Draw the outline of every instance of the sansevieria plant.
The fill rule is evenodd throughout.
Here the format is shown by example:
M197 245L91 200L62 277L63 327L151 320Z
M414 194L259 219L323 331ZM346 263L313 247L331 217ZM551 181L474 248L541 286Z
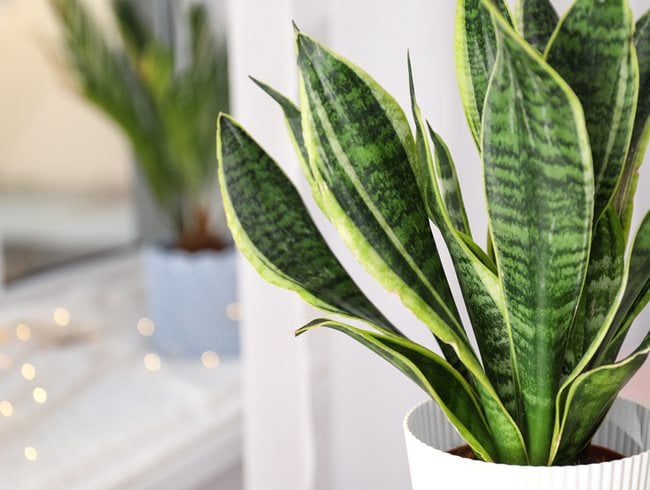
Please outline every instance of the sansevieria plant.
M295 188L277 165L230 115L218 117L219 176L229 224L240 250L267 281L299 293L308 303L330 314L363 321L368 329L353 327L337 319L316 319L296 332L327 327L347 334L393 364L437 402L479 459L490 462L529 465L577 464L622 387L637 371L650 353L650 332L629 356L618 355L633 321L650 299L650 219L647 212L634 239L628 239L637 176L650 134L650 11L635 24L627 0L577 0L561 19L548 0L519 0L514 17L502 0L458 0L456 30L457 67L464 110L481 157L489 221L489 243L485 251L473 240L451 154L440 135L424 123L410 76L414 129L399 104L366 73L299 30L296 35L301 107L262 83L256 82L280 104L314 199L364 268L390 292L394 292L438 340L443 356L411 341L377 309L351 279L319 233ZM439 229L452 260L479 349L473 348L451 292L429 222Z

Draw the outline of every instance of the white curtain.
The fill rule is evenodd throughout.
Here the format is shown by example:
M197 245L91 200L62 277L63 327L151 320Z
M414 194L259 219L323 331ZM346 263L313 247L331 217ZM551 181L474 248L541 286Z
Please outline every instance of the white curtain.
M247 490L349 490L355 488L389 490L410 488L401 424L405 412L426 397L396 370L350 340L332 332L315 332L301 339L293 339L292 330L316 315L293 295L267 285L242 261L241 295L244 307L244 329L245 477ZM406 54L410 48L420 104L426 117L448 143L455 158L474 232L483 244L486 227L481 169L473 142L466 127L457 88L453 58L453 33L455 2L368 0L229 0L229 19L233 113L260 143L280 162L302 191L306 190L291 149L279 108L246 79L249 74L261 78L288 95L296 96L295 64L291 20L367 70L408 109ZM416 339L431 344L430 335L395 298L385 293L353 260L329 224L317 216L326 238L353 276L385 313ZM636 0L632 3L638 16L647 0ZM645 211L650 204L647 193L636 209ZM649 169L645 170L640 187L647 185ZM558 2L559 11L567 7L568 1Z

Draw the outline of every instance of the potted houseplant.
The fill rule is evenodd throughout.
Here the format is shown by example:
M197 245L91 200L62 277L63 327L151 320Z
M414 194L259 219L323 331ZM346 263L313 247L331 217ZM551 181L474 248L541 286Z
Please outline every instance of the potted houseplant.
M645 361L650 351L650 332L630 355L618 356L633 320L650 299L650 217L647 212L634 238L629 238L633 195L649 134L650 12L635 24L626 0L577 0L560 21L548 0L519 0L515 18L502 0L458 0L456 31L458 76L466 116L482 160L490 230L485 251L472 238L453 161L442 137L426 124L417 105L412 75L410 79L414 130L396 101L362 70L298 30L296 36L301 107L262 83L256 82L279 103L315 201L365 269L388 290L395 293L437 339L443 356L411 341L369 301L328 248L296 190L281 170L232 117L222 114L218 121L217 149L221 187L228 222L240 251L267 281L294 291L320 310L366 323L369 329L355 327L337 319L317 319L297 331L297 335L324 326L348 335L393 364L427 393L433 401L415 409L405 421L414 488L551 489L650 489L650 413L643 407L616 400L619 391ZM453 298L430 228L431 221L439 230L452 259L478 346L472 346ZM627 457L620 460L591 444L594 440ZM453 451L466 457L446 453L461 443L469 446Z
M214 200L216 165L214 154L214 118L219 111L228 109L227 58L225 44L214 35L206 8L200 4L191 7L187 16L188 52L184 54L162 42L145 23L131 0L115 0L111 5L119 36L114 40L101 28L79 0L52 0L51 4L62 28L65 51L65 62L74 75L74 85L78 92L120 126L131 143L138 167L160 211L173 233L168 242L158 246L147 247L145 252L150 312L156 326L153 341L160 350L169 355L194 355L211 349L223 354L235 354L238 349L237 325L227 307L235 302L235 254L228 237L215 231L216 206Z

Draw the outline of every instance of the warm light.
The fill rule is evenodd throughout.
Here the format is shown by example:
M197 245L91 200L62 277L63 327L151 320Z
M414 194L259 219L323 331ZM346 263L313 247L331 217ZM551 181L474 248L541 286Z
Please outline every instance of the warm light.
M0 354L0 369L4 371L8 371L13 365L13 360L9 355L2 353L4 354Z
M42 404L46 402L47 398L47 394L46 390L40 387L38 387L33 390L33 397L36 402Z
M201 357L201 361L204 367L211 369L215 368L219 365L220 361L219 355L212 351L207 351L202 353Z
M150 353L144 356L144 364L146 369L150 371L158 371L161 367L161 361L159 356L153 353Z
M36 449L33 447L29 446L24 449L24 455L27 460L33 462L37 460L38 458L38 453Z
M70 314L68 310L62 307L54 309L53 318L55 323L60 326L64 327L69 325L70 321Z
M18 339L24 342L28 341L31 337L31 330L29 326L23 323L20 323L16 328L16 335Z
M5 416L3 417L8 417L12 416L14 410L12 405L11 402L5 400L5 401L0 402L0 415Z
M229 319L235 321L239 321L241 318L241 309L239 303L231 303L227 305L226 310L226 314Z
M32 365L28 363L24 363L21 369L21 373L24 378L28 380L32 380L34 379L36 375L36 371L33 365Z
M155 326L152 320L148 318L143 318L138 321L137 325L137 329L139 333L143 336L151 336L154 332Z

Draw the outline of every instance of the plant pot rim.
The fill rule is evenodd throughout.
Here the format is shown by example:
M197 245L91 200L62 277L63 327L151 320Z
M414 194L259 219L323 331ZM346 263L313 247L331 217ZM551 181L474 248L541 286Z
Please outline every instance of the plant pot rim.
M630 456L626 456L622 459L611 461L578 465L551 466L512 465L501 463L489 462L461 457L435 447L423 441L410 430L409 423L412 415L419 409L430 404L435 404L434 400L426 400L409 410L403 420L403 428L407 438L421 446L424 450L433 452L438 460L447 460L457 462L462 461L463 464L472 465L476 468L489 466L496 468L518 468L533 472L546 474L550 472L569 472L574 471L578 468L611 466L619 466L631 461L644 458L650 456L650 448L637 454ZM625 402L631 403L650 412L650 407L635 401L622 397L616 398Z
M145 252L154 252L163 255L178 256L190 258L194 257L211 256L229 256L237 254L237 248L232 244L228 244L225 248L218 250L208 248L195 251L190 251L174 246L171 242L165 241L161 241L157 242L151 242L143 243L142 248Z

